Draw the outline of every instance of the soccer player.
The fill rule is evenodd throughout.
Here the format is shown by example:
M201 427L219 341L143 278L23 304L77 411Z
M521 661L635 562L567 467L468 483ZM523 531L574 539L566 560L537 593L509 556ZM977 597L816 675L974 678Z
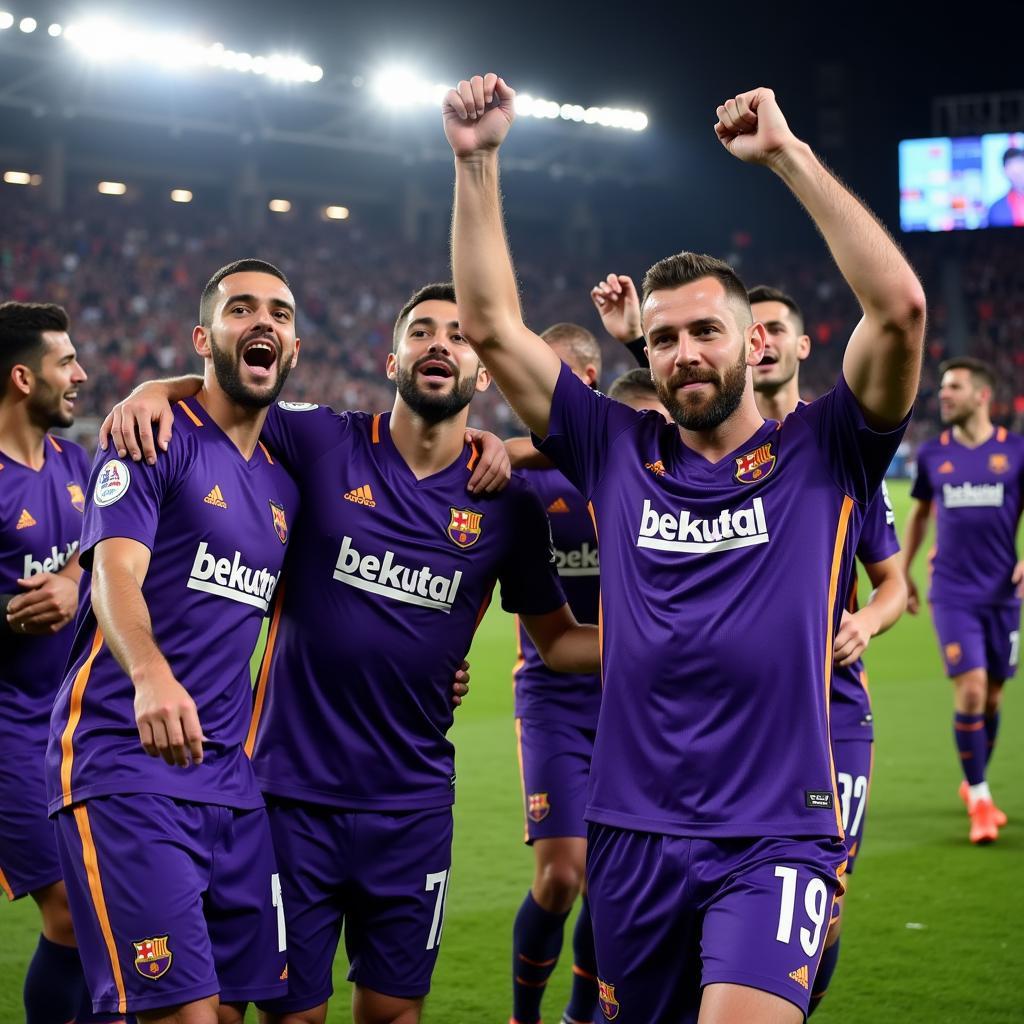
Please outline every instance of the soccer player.
M532 845L536 863L533 883L518 911L513 928L513 1024L534 1024L539 1021L544 992L562 949L564 923L584 885L586 846L586 789L600 700L600 677L595 674L562 674L548 670L522 624L517 622L518 659L513 671L516 725L526 820L526 842ZM525 439L509 441L510 454L520 453L523 441L533 456L533 468L521 470L547 509L560 579L575 618L585 624L598 622L599 574L596 536L587 503L569 481ZM588 901L584 893L573 936L573 972L571 997L562 1017L563 1024L590 1022L597 1008L596 967ZM601 373L601 350L592 333L582 326L561 322L540 335L578 379L595 388ZM661 408L648 373L645 384L619 379L612 387L612 396L636 408Z
M0 305L0 598L0 740L5 754L0 763L0 888L11 901L29 894L39 907L43 927L23 984L27 1024L64 1024L69 1020L94 1020L77 949L51 823L48 819L43 771L51 708L61 681L73 631L68 628L78 604L78 550L89 462L86 452L72 442L54 437L51 431L72 426L78 389L87 379L68 334L69 322L65 310L58 305L9 302Z
M245 1001L283 993L286 987L284 916L266 809L244 744L251 717L250 657L275 594L299 500L294 481L258 440L268 405L275 399L298 354L294 299L282 272L260 260L243 260L219 269L204 288L193 344L206 363L202 389L174 411L179 438L152 463L131 465L99 452L90 478L80 552L84 575L68 670L53 709L46 768L49 809L55 820L60 859L94 1008L133 1014L141 1021L210 1024L242 1021Z
M993 801L986 771L996 742L1004 682L1015 674L1019 657L1021 599L1024 594L1024 560L1017 560L1016 535L1024 499L1024 438L994 425L989 414L995 379L988 364L970 357L957 357L941 364L940 411L945 431L919 448L916 478L911 492L914 502L907 524L904 542L910 613L917 614L919 595L909 570L925 537L933 507L936 523L936 545L930 559L931 581L928 597L945 669L954 689L954 738L964 776L960 791L970 818L969 840L979 845L995 841L1007 818Z
M413 1024L418 1020L439 949L451 861L454 748L445 736L452 723L449 687L500 579L504 609L518 614L548 664L563 671L595 671L598 660L596 628L576 625L557 580L543 508L525 483L514 478L501 494L468 497L465 491L479 454L465 439L470 400L489 385L489 376L460 330L454 290L449 283L421 287L398 312L386 371L397 392L392 412L374 415L285 402L271 411L263 430L268 447L297 475L305 509L290 553L283 601L273 617L247 745L268 800L281 877L290 954L288 996L259 1003L271 1023L321 1024L326 1018L334 956L344 926L357 1024ZM161 399L194 386L187 380L146 386ZM160 414L159 404L139 411L147 423Z
M731 268L714 258L683 253L658 262L646 275L641 306L652 375L675 427L606 399L583 385L523 323L501 217L497 152L513 119L513 91L493 74L464 81L446 95L442 113L457 168L452 258L463 329L517 412L593 507L601 556L604 687L590 778L587 876L599 972L599 1003L607 1019L648 1024L682 1020L796 1022L803 1018L845 856L828 732L828 697L834 645L860 523L900 439L915 395L923 341L925 295L911 269L882 227L791 132L771 90L757 88L718 107L717 137L735 157L773 168L813 217L863 309L835 388L778 424L757 413L751 372L767 344L763 326L753 321L745 289Z

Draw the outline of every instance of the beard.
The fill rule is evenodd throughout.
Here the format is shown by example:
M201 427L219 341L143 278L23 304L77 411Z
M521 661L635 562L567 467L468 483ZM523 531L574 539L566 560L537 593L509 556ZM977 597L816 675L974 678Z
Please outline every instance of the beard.
M416 378L417 370L421 363L438 360L437 356L430 355L419 359L409 371L400 366L396 367L396 383L398 394L413 412L429 424L434 425L457 415L471 402L476 389L476 379L471 377L462 378L453 364L453 388L445 394L433 394L422 389L418 386Z
M735 412L741 402L747 379L746 353L741 349L739 359L721 374L709 368L679 370L666 381L654 380L656 390L661 401L675 422L685 430L702 431L714 429ZM714 386L713 394L709 398L680 399L676 397L676 390L688 383L709 382Z
M266 389L253 387L242 381L240 372L241 356L241 344L236 351L221 348L213 331L211 330L210 344L215 375L219 385L231 401L246 408L264 408L272 404L277 398L290 372L290 365L286 365L280 354L275 361L277 376ZM252 341L254 337L248 336L242 344ZM268 342L276 348L275 342L268 337Z
M40 378L37 386L27 404L27 412L31 422L41 429L48 430L55 428L67 428L73 425L74 421L73 415L64 411L62 404L64 392L59 392L48 383Z

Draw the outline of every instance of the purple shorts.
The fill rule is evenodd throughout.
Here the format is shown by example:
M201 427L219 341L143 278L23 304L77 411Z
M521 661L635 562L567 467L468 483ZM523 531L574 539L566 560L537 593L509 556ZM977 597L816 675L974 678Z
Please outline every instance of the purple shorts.
M531 718L517 718L516 723L524 797L525 841L530 844L539 839L587 836L587 825L584 819L588 782L595 732L565 722Z
M953 678L973 669L984 668L991 679L1002 680L1012 678L1016 673L1019 657L1020 627L1020 604L1016 602L996 605L961 606L941 603L932 603L932 615L947 676Z
M283 994L287 989L284 919L266 812L192 803L151 793L93 798L55 815L60 857L87 983L97 1012L128 1012L169 1007L219 994L223 1002L243 1002Z
M851 740L834 739L832 745L848 860L845 874L852 874L862 842L872 775L874 746L870 739Z
M844 845L833 839L698 839L634 832L591 823L588 845L587 874L599 977L599 1003L605 1019L627 1024L676 1024L697 1021L702 987L714 983L739 984L772 993L797 1005L805 1014L846 855Z
M53 822L48 817L44 777L45 743L37 749L6 749L0 763L0 889L11 901L60 881L61 873Z
M268 812L281 875L289 944L289 983L287 996L259 1001L260 1008L281 1014L308 1009L326 1002L333 992L332 968L343 925L350 967L349 980L363 987L397 998L416 999L427 994L439 949L450 869L453 826L451 808L399 812L353 811L268 797Z

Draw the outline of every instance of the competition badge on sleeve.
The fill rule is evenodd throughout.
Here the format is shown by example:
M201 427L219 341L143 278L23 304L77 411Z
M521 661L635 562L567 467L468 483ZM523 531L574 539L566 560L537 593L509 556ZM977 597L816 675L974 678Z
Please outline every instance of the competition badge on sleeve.
M143 976L154 980L163 976L169 970L174 956L168 947L169 935L137 941L133 943L136 952L135 961L136 970Z
M769 442L748 453L736 458L736 467L735 480L745 484L754 483L765 478L774 469L776 458L772 451L772 443Z
M459 547L468 548L477 542L481 534L481 522L483 514L472 510L450 507L450 520L447 530L448 537Z

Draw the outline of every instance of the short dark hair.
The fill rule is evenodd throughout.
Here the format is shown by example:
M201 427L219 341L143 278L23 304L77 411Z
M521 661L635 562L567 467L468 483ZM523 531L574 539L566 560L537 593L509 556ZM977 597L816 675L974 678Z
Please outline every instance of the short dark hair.
M650 370L646 368L637 367L623 373L613 381L607 393L608 397L620 401L625 401L631 397L659 397L652 378Z
M798 331L802 333L804 329L804 319L802 311L798 304L791 296L779 289L765 285L756 285L748 291L748 298L751 305L761 302L779 302L786 306L794 317L797 323Z
M213 274L204 287L201 297L199 313L199 322L202 327L211 327L217 289L223 279L236 273L251 272L264 273L278 278L290 289L291 285L284 273L271 263L257 258L246 258L237 260L222 267Z
M653 290L673 289L706 277L713 277L723 285L727 296L741 304L751 318L746 288L739 276L728 263L709 255L684 251L660 260L647 270L643 280L641 304L642 309Z
M69 328L69 316L62 306L50 303L26 303L9 301L0 304L0 397L2 397L9 375L15 365L23 363L38 370L44 353L43 334L50 331L67 332Z
M450 282L434 282L425 285L416 290L403 305L397 316L393 331L393 347L392 351L396 351L400 338L400 332L405 319L414 308L422 302L434 300L456 303L454 283Z
M566 349L580 369L592 364L600 377L602 362L602 355L599 343L591 331L584 327L573 323L564 322L553 325L544 330L540 336L550 346L556 346Z
M984 361L974 357L966 356L960 356L945 360L939 365L940 378L948 371L958 369L964 369L970 372L975 387L986 386L994 392L996 386L995 375L990 365Z
M1024 158L1024 149L1016 147L1009 147L1004 153L1002 160L1003 166L1012 159L1020 158Z

